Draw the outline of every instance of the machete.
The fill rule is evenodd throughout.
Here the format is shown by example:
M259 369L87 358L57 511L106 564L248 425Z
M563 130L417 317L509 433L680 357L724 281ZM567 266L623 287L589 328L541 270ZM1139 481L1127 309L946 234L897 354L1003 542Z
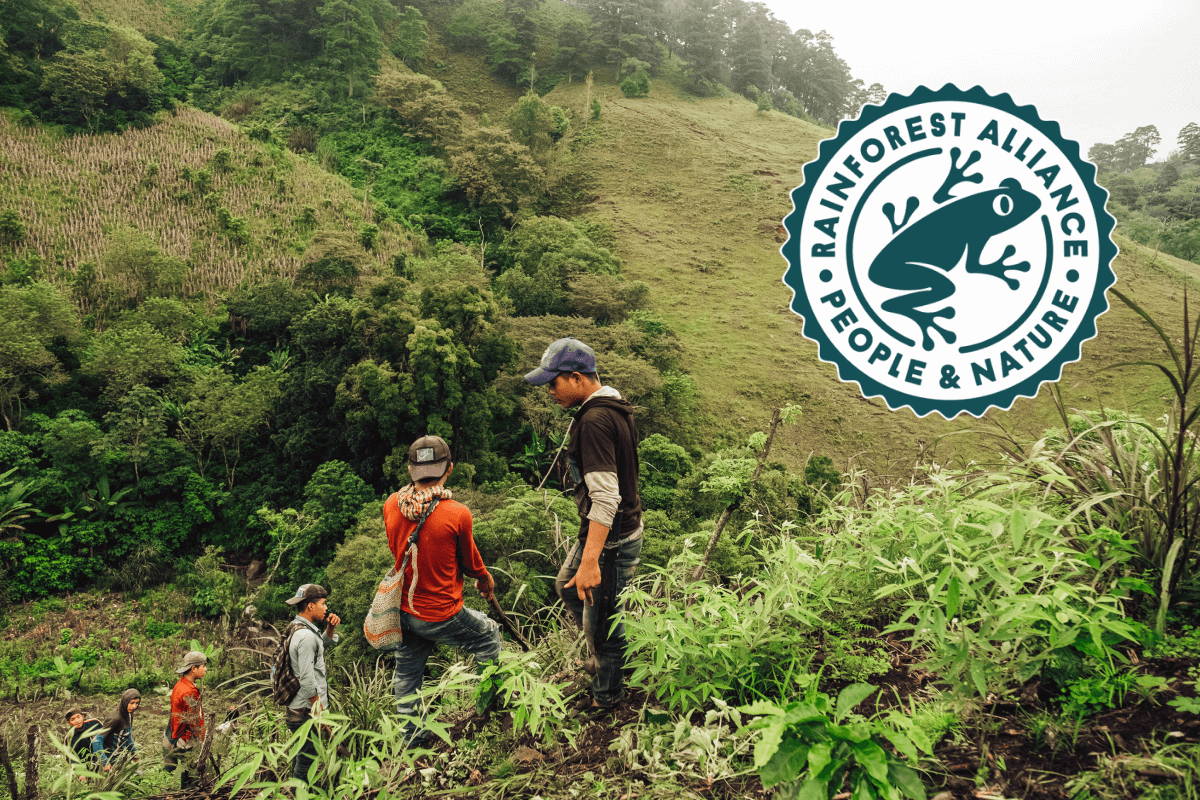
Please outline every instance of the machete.
M512 620L505 614L494 594L487 598L492 610L499 620L502 625L513 637L521 646L526 652L532 649L530 644L523 635Z

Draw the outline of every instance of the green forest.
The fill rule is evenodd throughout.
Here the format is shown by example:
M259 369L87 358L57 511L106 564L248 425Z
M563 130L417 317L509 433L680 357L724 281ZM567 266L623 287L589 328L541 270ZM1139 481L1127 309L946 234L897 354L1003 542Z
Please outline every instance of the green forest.
M826 32L790 28L760 2L702 0L0 0L0 709L0 797L17 798L696 798L1198 800L1200 793L1200 457L1196 452L1199 321L1190 298L1200 262L1200 120L1180 130L1169 158L1153 161L1164 137L1151 125L1089 151L1118 222L1120 290L1085 363L1070 367L1060 386L988 419L939 424L892 412L837 383L789 314L780 284L780 223L803 164L837 123L887 93L856 78ZM607 717L579 712L586 646L555 596L554 578L579 522L554 466L571 417L523 377L555 338L575 336L595 348L602 378L636 405L645 542L637 577L625 593L630 699ZM456 465L448 485L474 515L474 539L496 582L496 598L533 647L506 638L500 660L479 667L440 647L421 695L432 742L408 747L392 694L392 669L360 631L378 583L393 562L380 514L384 499L408 482L408 444L427 433L446 439ZM270 697L270 665L293 610L285 603L303 583L321 583L345 625L328 655L330 707L317 744L320 778L303 786L288 771L301 744ZM197 786L184 791L159 755L176 663L188 651L204 652L211 666L200 685L209 721ZM105 721L128 688L140 691L136 757L107 768L71 756L63 714L74 707ZM784 378L761 350L802 366ZM468 582L466 605L489 609Z

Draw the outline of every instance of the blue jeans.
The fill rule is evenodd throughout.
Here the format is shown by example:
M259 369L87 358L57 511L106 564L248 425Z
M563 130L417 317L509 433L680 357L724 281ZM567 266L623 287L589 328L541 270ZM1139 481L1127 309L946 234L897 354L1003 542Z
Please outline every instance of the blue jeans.
M458 647L473 656L477 662L491 661L498 658L501 646L499 624L480 612L465 607L447 620L429 623L402 611L403 642L395 652L393 684L399 714L416 716L418 712L417 693L423 683L426 661L438 643ZM410 722L405 724L405 735L410 737L417 733L417 727Z
M623 624L613 625L613 618L621 608L620 594L636 572L643 541L641 536L616 547L604 549L600 558L601 585L593 591L594 605L585 605L574 588L565 586L577 572L581 562L584 545L583 538L578 540L563 563L556 578L556 591L577 624L582 628L595 661L595 670L591 685L593 699L600 705L609 706L619 701L623 692L626 640Z

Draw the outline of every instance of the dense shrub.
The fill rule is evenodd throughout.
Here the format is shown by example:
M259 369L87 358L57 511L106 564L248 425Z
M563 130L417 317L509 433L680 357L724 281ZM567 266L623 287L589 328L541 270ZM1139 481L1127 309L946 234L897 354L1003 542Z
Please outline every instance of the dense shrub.
M483 516L475 525L475 539L486 564L493 568L497 586L497 596L505 607L525 613L532 612L553 600L553 577L561 560L566 554L563 549L573 543L578 533L578 513L572 501L553 493L526 491L518 491L499 508Z
M338 545L325 571L326 588L330 591L330 603L347 621L341 632L341 640L333 658L339 663L348 663L375 654L362 635L362 626L380 580L395 563L388 545L381 518L381 503L370 503L362 508L353 531Z
M391 70L380 73L375 82L375 98L393 112L395 121L414 136L446 148L458 140L463 132L465 116L458 104L446 91L439 81L419 73Z
M165 80L154 59L155 45L135 30L108 24L76 21L65 24L62 39L64 46L44 67L42 89L48 99L48 115L52 120L95 130L111 130L147 121L149 114L167 106L170 100L165 88Z

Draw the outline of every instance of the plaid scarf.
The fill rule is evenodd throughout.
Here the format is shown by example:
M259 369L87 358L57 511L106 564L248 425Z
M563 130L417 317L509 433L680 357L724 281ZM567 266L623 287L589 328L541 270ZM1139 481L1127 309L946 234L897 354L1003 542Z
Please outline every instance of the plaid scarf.
M397 501L401 513L411 521L416 522L422 515L435 498L452 499L452 492L441 484L421 489L410 483L398 492ZM406 548L400 569L401 577L410 563L412 568L412 577L407 590L409 607L412 608L415 591L419 579L418 566L419 542L415 541ZM401 592L404 592L402 576Z
M404 516L411 521L417 521L435 497L446 499L452 499L452 491L441 484L426 488L418 488L412 483L399 490L397 498L399 509Z

